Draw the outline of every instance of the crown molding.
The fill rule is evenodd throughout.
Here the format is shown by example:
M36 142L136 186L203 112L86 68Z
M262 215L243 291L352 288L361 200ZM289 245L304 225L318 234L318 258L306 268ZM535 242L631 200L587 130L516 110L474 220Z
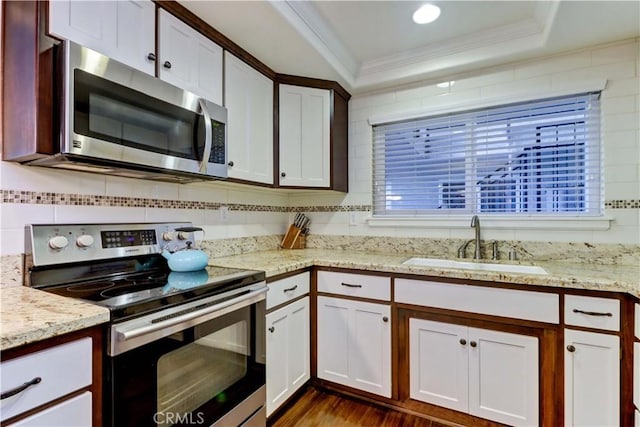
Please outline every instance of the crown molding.
M351 90L361 89L386 83L390 81L403 81L436 72L442 72L457 67L499 59L510 55L541 48L545 46L555 19L560 1L540 2L531 18L473 34L460 37L435 45L431 45L360 63L335 34L311 2L288 0L269 0L272 7L282 15L304 39L312 45L317 51L344 80Z

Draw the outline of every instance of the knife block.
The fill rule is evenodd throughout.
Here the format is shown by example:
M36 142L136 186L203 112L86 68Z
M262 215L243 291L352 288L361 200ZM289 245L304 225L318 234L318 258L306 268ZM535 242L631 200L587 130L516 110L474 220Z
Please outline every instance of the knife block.
M302 230L294 225L290 225L288 229L286 234L285 234L281 243L281 247L284 249L297 249L304 248L306 237L301 234Z

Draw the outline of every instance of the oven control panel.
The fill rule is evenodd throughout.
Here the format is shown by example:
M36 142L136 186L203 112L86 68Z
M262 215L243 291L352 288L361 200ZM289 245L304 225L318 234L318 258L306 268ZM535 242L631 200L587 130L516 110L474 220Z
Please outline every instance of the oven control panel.
M192 227L190 222L172 222L174 223L110 224L35 224L26 226L25 252L34 266L58 264L159 253L169 245L172 251L184 247L187 241L194 241L193 233L181 231L176 233L175 228Z

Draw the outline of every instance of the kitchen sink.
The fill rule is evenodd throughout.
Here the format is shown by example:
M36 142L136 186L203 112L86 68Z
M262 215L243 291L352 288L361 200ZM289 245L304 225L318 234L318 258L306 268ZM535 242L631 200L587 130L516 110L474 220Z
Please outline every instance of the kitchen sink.
M513 273L538 274L548 274L544 269L538 266L520 265L497 264L493 263L469 262L458 261L442 259L420 258L412 258L402 263L405 265L409 265L430 267L450 269L458 269L484 271L510 272Z

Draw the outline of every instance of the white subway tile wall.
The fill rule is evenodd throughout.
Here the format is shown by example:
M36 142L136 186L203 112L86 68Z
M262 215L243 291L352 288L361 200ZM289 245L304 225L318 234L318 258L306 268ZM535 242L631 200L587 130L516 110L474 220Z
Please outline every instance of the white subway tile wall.
M48 204L18 202L0 203L0 255L14 255L24 252L24 225L32 223L143 221L190 221L204 228L207 240L283 234L295 211L307 212L312 221L312 234L334 235L445 238L466 238L471 236L470 230L455 228L370 227L366 221L371 215L372 167L372 135L368 119L372 116L397 114L423 108L458 105L526 92L570 89L579 80L607 79L607 85L602 94L603 134L605 157L605 200L609 201L605 214L613 219L609 231L485 229L483 239L568 242L622 243L640 244L640 141L640 44L636 39L540 59L509 64L376 93L354 96L349 103L349 194L320 191L285 191L220 182L200 183L182 185L24 166L0 161L0 189L37 193L37 197L46 198ZM123 203L116 203L119 197L127 198ZM447 81L455 81L448 85L437 85Z
M620 243L640 244L640 215L637 206L640 194L640 43L636 40L628 40L534 60L530 60L439 79L383 92L354 96L350 102L350 147L350 193L344 198L333 198L311 193L291 194L290 206L310 206L334 203L347 206L371 203L372 180L371 176L371 127L368 122L369 117L390 116L416 109L416 99L422 107L459 105L463 103L522 93L569 90L581 81L607 79L607 85L602 94L605 194L605 201L612 201L604 214L612 218L610 229L602 231L566 230L483 230L483 239L571 242ZM321 229L327 234L372 235L405 237L464 238L471 236L471 231L452 227L436 228L369 227L366 221L371 212L362 212L355 216L314 216L314 231ZM438 87L443 81L455 81L453 85ZM632 201L633 208L625 209L626 201Z

